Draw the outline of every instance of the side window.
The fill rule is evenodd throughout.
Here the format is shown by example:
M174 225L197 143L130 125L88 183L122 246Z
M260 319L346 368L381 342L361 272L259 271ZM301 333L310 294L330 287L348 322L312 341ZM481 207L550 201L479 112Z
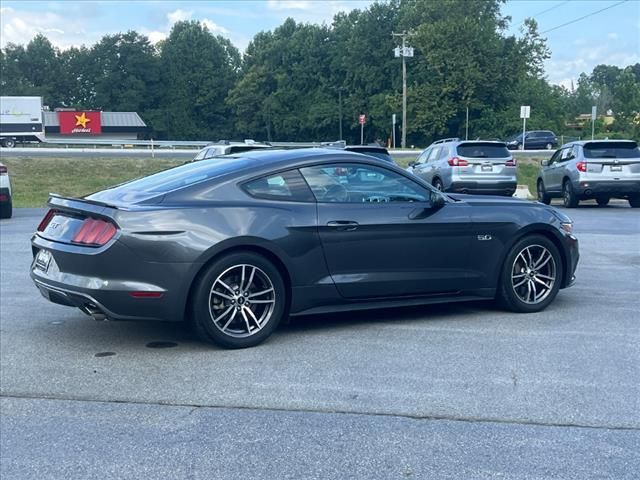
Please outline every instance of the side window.
M431 151L427 161L429 162L433 162L437 160L440 156L440 154L442 151L442 147L434 147Z
M204 149L198 153L194 158L194 162L195 161L203 160L205 158L205 154L206 154L208 150L206 149Z
M561 157L559 161L564 162L569 160L573 158L572 151L573 151L572 147L567 147L569 148L565 148L560 152L562 152Z
M307 167L300 170L318 202L328 203L377 203L400 202L422 202L430 199L430 191L395 172L378 167L359 164L349 164L345 163Z
M430 149L426 149L418 158L417 163L422 164L426 163L428 156L431 151Z
M210 148L206 150L205 159L209 159L214 157L218 154L216 148Z
M549 162L549 165L551 165L558 162L561 156L562 152L562 150L559 150L554 153Z
M309 188L300 174L297 170L293 170L258 178L248 182L243 186L246 192L253 197L270 200L275 200L305 202L314 202L315 200Z

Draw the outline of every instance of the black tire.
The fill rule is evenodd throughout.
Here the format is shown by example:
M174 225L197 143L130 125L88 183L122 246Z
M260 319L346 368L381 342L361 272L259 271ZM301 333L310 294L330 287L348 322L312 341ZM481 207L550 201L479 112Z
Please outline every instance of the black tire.
M609 204L610 198L605 196L603 197L596 197L596 201L599 206L606 206Z
M538 201L544 204L549 205L551 201L551 197L547 194L542 180L538 180L537 185L537 191Z
M553 146L551 143L547 143L546 145L546 149L549 150L550 150L554 147Z
M636 195L634 196L630 196L628 199L629 203L632 208L640 208L640 195Z
M443 191L444 188L442 182L439 178L435 178L432 183L433 187L437 189L439 191Z
M500 277L497 298L501 305L509 310L520 313L531 313L543 310L554 300L559 290L563 274L562 259L556 246L547 238L541 235L530 235L519 240L510 250L505 259ZM520 253L529 247L534 253L534 262L536 252L542 253L542 248L546 249L553 260L553 264L549 261L538 270L549 273L552 265L555 279L551 287L545 290L544 297L542 291L540 301L536 303L528 303L520 298L523 293L524 286L514 287L515 282L520 282L521 278L511 279L515 270L519 276L518 268L525 256L520 257ZM533 278L532 282L535 287L541 288ZM522 274L528 284L528 274Z
M7 148L14 148L16 144L16 142L14 139L10 138L7 138L2 141L2 145Z
M523 150L523 145L522 143L518 143L517 146L517 150Z
M250 252L235 252L219 258L201 275L194 288L190 313L192 327L199 338L203 341L216 344L226 348L243 348L255 346L263 341L275 330L286 314L287 294L281 274L275 266L263 256ZM267 279L273 287L273 307L261 326L247 314L245 308L250 308L254 312L253 319L260 316L261 308L270 309L270 304L264 303L249 305L245 304L251 297L251 292L243 297L239 284L230 284L231 288L236 289L237 300L226 300L213 293L214 284L228 296L236 296L221 286L217 279L230 271L234 272L243 265L249 267L255 267L257 273L250 278L256 282ZM214 314L209 312L224 312L231 309L227 316L218 315L220 326L214 322ZM269 283L257 283L257 289L269 289ZM228 285L227 276L221 279ZM250 269L246 269L246 276L249 277ZM210 309L210 299L214 300ZM251 334L251 326L256 330ZM264 295L257 298L263 299Z
M563 203L565 208L575 208L579 205L579 201L574 191L571 183L569 180L565 180L563 184Z
M10 199L9 202L5 204L0 206L0 218L4 218L7 219L12 217L12 203Z

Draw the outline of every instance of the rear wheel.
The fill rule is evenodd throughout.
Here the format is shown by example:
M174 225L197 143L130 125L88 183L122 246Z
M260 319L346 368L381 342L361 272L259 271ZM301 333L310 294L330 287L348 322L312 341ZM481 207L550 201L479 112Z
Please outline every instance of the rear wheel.
M559 289L562 276L562 266L560 254L556 246L546 237L539 235L532 235L522 239L515 244L510 251L503 266L498 293L498 298L503 305L510 310L522 313L530 313L540 311L547 307L556 296Z
M546 145L546 149L549 150L550 150L554 147L553 146L551 143L547 143Z
M192 313L192 325L201 340L214 343L227 348L242 348L254 346L266 339L276 328L284 316L286 309L286 292L282 278L277 268L265 258L252 252L240 252L227 255L214 262L200 279L193 296Z
M609 204L610 198L611 197L596 197L596 201L599 206L605 206Z
M631 207L634 208L640 208L640 195L636 195L635 196L631 196L628 200Z
M537 189L538 201L545 204L549 205L551 201L551 197L547 194L542 180L538 180L537 185Z
M572 185L569 180L565 180L563 184L563 203L566 208L574 208L578 206L579 202Z
M7 148L11 148L15 147L16 143L17 142L13 139L11 138L7 138L2 141L2 145Z
M432 185L439 191L443 191L443 186L442 181L438 178L437 178L433 180Z
M517 149L519 150L523 150L523 145L522 143L518 143L517 145Z

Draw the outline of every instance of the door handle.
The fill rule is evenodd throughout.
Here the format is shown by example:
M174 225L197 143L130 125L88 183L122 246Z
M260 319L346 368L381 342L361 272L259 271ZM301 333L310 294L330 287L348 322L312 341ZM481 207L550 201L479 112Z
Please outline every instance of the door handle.
M328 227L334 228L338 230L345 231L352 231L356 230L359 224L354 221L339 220L337 221L329 221L327 224Z

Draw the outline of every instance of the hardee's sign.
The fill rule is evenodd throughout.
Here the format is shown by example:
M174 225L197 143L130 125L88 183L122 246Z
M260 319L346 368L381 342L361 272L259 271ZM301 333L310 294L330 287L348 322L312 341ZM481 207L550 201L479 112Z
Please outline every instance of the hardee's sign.
M101 112L97 111L57 111L60 128L60 134L70 135L79 134L85 134L94 135L101 134Z

